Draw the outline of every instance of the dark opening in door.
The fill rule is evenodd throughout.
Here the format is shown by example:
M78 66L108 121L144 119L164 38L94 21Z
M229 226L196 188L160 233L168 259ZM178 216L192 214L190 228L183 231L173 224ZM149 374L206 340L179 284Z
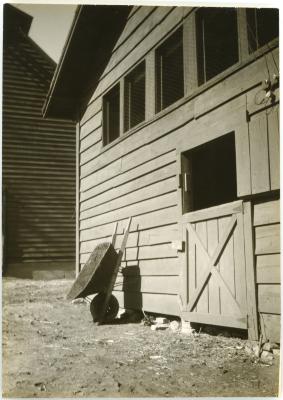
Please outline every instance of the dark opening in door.
M185 213L226 203L231 202L237 199L236 167L235 144L234 133L230 133L205 144L197 147L182 154L182 186L183 190L182 201L183 213Z

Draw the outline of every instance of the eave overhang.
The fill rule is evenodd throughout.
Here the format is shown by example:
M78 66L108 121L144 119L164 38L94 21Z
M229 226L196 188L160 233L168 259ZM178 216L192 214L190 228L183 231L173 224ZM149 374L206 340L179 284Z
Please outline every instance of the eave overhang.
M77 9L61 58L55 71L43 109L43 117L65 119L78 121L91 95L97 86L99 79L109 60L115 44L125 25L131 6L80 5Z

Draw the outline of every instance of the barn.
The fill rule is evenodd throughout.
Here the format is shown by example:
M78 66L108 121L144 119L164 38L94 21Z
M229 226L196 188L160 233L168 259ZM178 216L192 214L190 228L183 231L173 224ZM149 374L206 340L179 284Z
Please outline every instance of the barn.
M52 118L68 118L77 122L77 190L76 273L80 271L95 246L110 239L114 224L118 222L118 248L128 219L133 217L121 273L116 281L115 294L122 307L180 316L186 321L245 329L251 339L257 339L260 333L267 339L278 342L280 337L279 142L279 70L278 9L141 6L89 6L79 6L60 62L55 72L44 108L45 116Z
M42 109L56 65L28 36L33 18L10 4L4 4L3 74L2 155L3 209L3 269L6 274L23 278L50 278L74 275L75 255L75 148L75 122L59 120L43 119Z

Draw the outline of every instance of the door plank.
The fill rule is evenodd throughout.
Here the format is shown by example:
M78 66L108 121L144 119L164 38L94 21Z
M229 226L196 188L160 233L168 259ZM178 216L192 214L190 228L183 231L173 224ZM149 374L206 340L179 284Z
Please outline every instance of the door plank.
M211 275L213 268L219 276L218 270L214 268L218 261L221 256L223 249L230 237L230 235L234 228L236 224L236 217L237 216L233 215L229 224L223 235L208 264L206 269L203 273L201 277L198 281L199 283L190 300L188 306L189 312L194 308L195 304L199 297L204 286L207 282ZM202 246L201 242L196 233L193 229L189 223L188 226L190 232L196 237L194 237L199 243Z
M196 246L196 266L197 284L197 288L199 285L201 276L205 273L206 269L207 261L208 263L209 258L206 252L207 250L207 232L206 221L202 222L198 222L196 225L196 231L197 235L200 239L204 247L205 251L198 246ZM203 287L203 290L198 300L197 307L197 311L201 313L208 313L208 285Z
M209 287L209 313L216 315L220 314L219 291L220 287L214 276L212 276L208 283ZM210 256L212 255L216 248L219 240L218 235L218 224L216 219L212 220L207 220L207 229L208 245L207 249ZM219 267L217 263L217 268Z

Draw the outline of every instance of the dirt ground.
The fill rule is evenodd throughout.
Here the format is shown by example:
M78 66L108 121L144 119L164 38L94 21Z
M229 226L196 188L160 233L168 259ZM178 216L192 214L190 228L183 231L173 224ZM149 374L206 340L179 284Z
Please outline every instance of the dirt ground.
M3 397L157 397L238 396L278 396L279 358L274 359L272 365L263 364L254 356L245 351L247 341L238 337L226 337L222 334L216 335L201 333L193 336L169 330L153 331L141 323L110 324L97 326L93 323L88 304L73 304L65 300L65 296L71 285L72 280L35 281L6 278L3 283Z

